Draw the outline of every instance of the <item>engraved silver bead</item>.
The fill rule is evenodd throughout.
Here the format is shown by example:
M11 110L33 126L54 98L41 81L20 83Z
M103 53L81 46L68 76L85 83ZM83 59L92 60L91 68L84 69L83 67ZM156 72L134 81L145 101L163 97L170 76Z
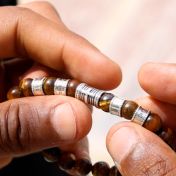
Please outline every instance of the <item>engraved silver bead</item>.
M125 101L126 100L121 99L117 97L115 97L111 100L109 108L109 112L114 115L120 116L121 118L121 110L123 105Z
M98 107L98 105L101 95L105 92L100 90L99 90L89 86L87 84L83 83L80 83L82 84L78 85L77 89L76 87L75 98L76 98L83 101L84 102L88 104L93 105L97 107Z
M66 96L66 92L69 80L70 79L63 79L57 78L54 84L54 94L57 95L62 95Z
M34 96L39 96L44 95L43 86L44 80L47 78L41 78L43 79L39 78L35 78L37 79L33 79L31 85L31 89Z
M150 111L148 111L140 106L139 106L134 113L132 118L131 121L140 125L143 126L143 125L150 114Z

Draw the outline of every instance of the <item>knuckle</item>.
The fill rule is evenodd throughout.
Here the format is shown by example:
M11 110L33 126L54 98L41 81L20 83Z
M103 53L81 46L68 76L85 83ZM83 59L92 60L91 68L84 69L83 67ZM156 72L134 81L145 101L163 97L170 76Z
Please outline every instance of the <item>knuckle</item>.
M50 2L46 1L39 1L34 3L41 8L50 9L56 9L54 7Z
M1 152L16 154L21 153L19 152L24 152L29 149L30 145L30 128L27 118L28 120L29 113L31 116L31 109L29 105L25 103L17 101L9 101L9 103L1 106L2 107L1 111L2 111L0 118L0 148Z
M21 7L19 8L24 7L26 7L24 8L35 10L33 11L40 10L38 11L43 10L49 10L47 9L54 11L56 11L55 8L52 3L51 3L47 1L33 1L35 2L30 2L26 4L19 5L18 7Z
M123 173L129 173L126 175L145 176L164 176L175 175L176 173L176 166L170 164L170 163L167 157L163 156L163 154L159 152L154 152L152 148L148 145L145 145L139 142L139 143L136 144L126 157L121 161L120 165Z
M29 14L30 13L32 13L32 10L28 9L30 8L22 7L15 7L16 9L16 14L21 17L23 17Z

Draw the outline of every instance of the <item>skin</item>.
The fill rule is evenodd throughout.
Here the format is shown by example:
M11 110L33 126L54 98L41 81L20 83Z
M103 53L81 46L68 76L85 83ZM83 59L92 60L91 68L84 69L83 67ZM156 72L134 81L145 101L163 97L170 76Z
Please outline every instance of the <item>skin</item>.
M112 157L116 163L123 176L164 176L162 175L172 176L176 175L176 155L174 151L156 135L138 125L127 122L115 125L111 129L107 137L107 147ZM175 88L176 78L175 80L176 64L151 63L147 63L141 67L140 71L138 76L141 87L152 96L140 98L136 100L140 105L158 114L162 119L164 126L167 126L173 129L175 135L176 124L175 121L176 104L175 99Z
M7 91L7 88L12 86L21 79L29 77L33 78L50 75L51 76L64 76L76 79L89 84L95 87L103 89L111 89L116 87L121 81L121 72L119 66L113 62L92 45L86 40L70 31L63 23L55 9L49 4L45 2L36 2L15 7L1 7L0 12L0 58L4 58L4 62L1 65L1 102L0 107L1 111L0 120L0 168L6 165L15 157L42 150L47 148L59 146L62 150L68 150L76 154L77 158L88 158L88 144L85 137L91 127L91 113L89 108L81 102L73 98L60 96L27 97L8 101L4 101L4 97ZM98 73L96 69L101 65ZM6 58L15 58L8 60ZM104 75L102 78L102 72ZM110 82L113 84L108 84Z
M86 40L70 31L63 23L54 8L50 4L41 2L37 2L15 7L1 7L0 12L0 58L21 58L17 59L5 60L6 70L1 64L0 75L1 86L0 123L0 168L4 167L15 157L42 150L46 148L58 146L63 149L74 152L78 158L88 157L88 143L85 137L91 127L91 113L88 107L79 101L69 97L56 96L34 97L29 97L8 101L4 101L4 97L8 87L11 87L21 79L28 77L38 77L50 75L64 76L74 78L93 86L102 89L111 89L117 87L121 80L121 73L118 65L114 63L99 51ZM123 176L172 176L176 175L176 156L173 150L168 146L157 136L138 125L127 122L126 123L116 124L111 128L107 137L107 148ZM175 118L175 64L156 64L150 63L143 66L139 73L139 82L144 90L152 96L138 99L137 102L144 107L160 115L164 124L174 129L176 125ZM158 77L163 78L158 81ZM96 71L98 66L99 72Z

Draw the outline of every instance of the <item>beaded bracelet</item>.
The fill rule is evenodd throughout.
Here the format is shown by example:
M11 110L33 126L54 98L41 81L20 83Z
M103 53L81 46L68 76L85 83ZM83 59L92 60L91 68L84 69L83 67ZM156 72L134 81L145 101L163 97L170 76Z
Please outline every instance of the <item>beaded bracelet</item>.
M80 82L76 80L56 78L54 77L45 77L43 78L38 78L34 79L28 78L21 81L19 85L12 88L7 94L7 99L13 99L28 96L56 95L70 96L82 101L87 104L91 105L117 116L122 117L140 125L149 130L155 133L159 136L169 145L173 148L173 134L171 128L162 128L162 123L160 117L156 114L149 111L143 108L133 101L120 99L120 98L110 93L91 87L84 83L80 83ZM45 159L46 160L53 163L57 163L60 169L62 169L71 172L73 171L78 173L78 175L87 175L91 171L94 176L120 176L121 174L114 165L111 169L105 162L97 162L92 166L90 161L83 159L76 159L73 154L61 151L57 148L53 149L49 149L42 152Z

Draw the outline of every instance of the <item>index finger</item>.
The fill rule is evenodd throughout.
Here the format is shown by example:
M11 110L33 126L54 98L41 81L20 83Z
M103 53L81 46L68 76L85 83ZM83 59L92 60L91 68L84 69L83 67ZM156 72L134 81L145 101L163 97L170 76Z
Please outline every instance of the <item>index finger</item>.
M1 7L0 14L0 57L3 58L20 56L21 57L27 57L54 69L60 71L60 70L68 72L71 76L81 81L89 84L98 88L107 89L115 88L120 82L121 78L121 72L119 66L110 60L94 47L87 41L81 37L68 30L62 22L56 23L51 21L35 12L31 10L26 8L16 7Z
M174 63L145 63L141 68L139 72L139 82L142 88L153 97L161 101L169 103L176 105L176 75L176 64Z

